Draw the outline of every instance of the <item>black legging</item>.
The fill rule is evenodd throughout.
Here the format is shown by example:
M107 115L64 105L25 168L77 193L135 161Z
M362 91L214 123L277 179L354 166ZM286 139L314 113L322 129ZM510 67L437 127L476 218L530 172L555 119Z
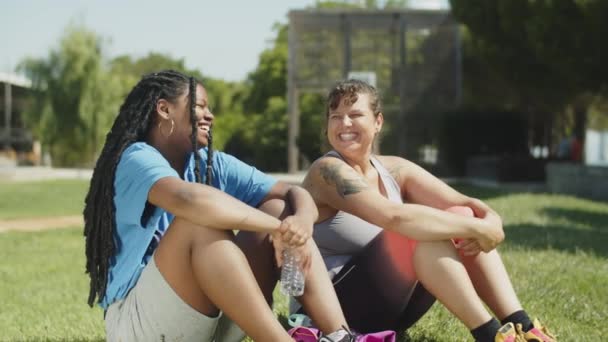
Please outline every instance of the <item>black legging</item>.
M363 333L386 330L402 331L410 327L428 311L436 299L416 280L411 261L411 250L405 245L412 242L395 233L383 231L368 244L361 253L351 259L334 278L334 287L349 326L355 331Z

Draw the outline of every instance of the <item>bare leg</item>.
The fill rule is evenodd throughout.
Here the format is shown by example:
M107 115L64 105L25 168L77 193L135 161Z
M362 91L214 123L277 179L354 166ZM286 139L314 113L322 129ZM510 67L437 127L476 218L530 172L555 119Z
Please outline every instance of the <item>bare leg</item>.
M226 314L254 340L265 341L292 341L276 319L272 311L267 304L243 253L233 241L232 232L211 229L193 224L187 221L176 218L160 243L155 253L155 261L162 275L177 294L187 303L198 311L208 316L216 316L220 309Z
M305 293L298 299L315 324L323 333L328 334L337 330L343 326L347 326L343 313L321 256L315 244L311 241L313 247L311 267L305 279ZM274 251L268 239L258 234L257 238L245 233L241 243L240 236L244 232L240 232L237 236L237 242L245 252L249 260L263 261L256 264L251 264L254 273L269 303L272 299L272 292L278 279L279 274L274 261ZM271 200L264 203L259 209L278 218L283 218L291 214L291 210L287 203L281 200ZM254 258L248 257L257 249L258 256ZM263 248L251 248L255 246L267 246Z
M508 274L500 256L496 249L488 253L480 253L475 256L467 256L461 255L461 259L478 294L496 315L501 320L514 312L523 309L514 290ZM456 207L447 208L448 211L465 216L474 216L473 212L469 207Z
M244 253L251 269L269 307L271 307L273 302L273 291L279 278L279 274L274 257L274 250L268 234L242 231L236 235L235 241L238 246Z
M466 325L469 329L473 329L489 321L492 317L487 311L478 295L458 254L451 241L437 241L435 242L418 242L414 255L414 263L417 275L427 290L437 298L443 305Z
M477 292L482 299L496 315L499 319L503 319L514 312L523 309L513 287L511 281L500 256L496 249L488 253L481 253L473 257L462 256L462 260L468 272L470 278Z
M298 298L304 309L308 313L315 324L323 333L328 334L333 332L339 329L343 326L348 327L344 315L332 284L327 273L324 263L316 245L311 241L314 246L312 254L312 263L311 268L306 277L304 294Z

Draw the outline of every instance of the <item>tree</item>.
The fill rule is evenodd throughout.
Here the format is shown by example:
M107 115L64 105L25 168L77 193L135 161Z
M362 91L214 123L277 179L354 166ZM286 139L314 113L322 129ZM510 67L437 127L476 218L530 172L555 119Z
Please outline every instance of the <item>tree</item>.
M287 31L286 26L277 24L274 29L278 34L272 46L264 50L260 55L258 65L254 71L250 72L244 85L233 84L230 91L224 91L224 99L218 98L218 103L222 103L231 108L226 111L228 115L223 114L217 117L213 134L220 137L218 148L224 147L225 151L234 155L247 162L267 171L280 171L285 169L286 161L285 155L287 130L286 101L287 51Z
M242 115L220 118L215 126L222 126L222 132L233 127L240 127L225 143L225 149L238 157L266 170L278 171L286 168L287 111L286 102L288 43L288 25L275 24L276 35L272 44L261 53L257 67L248 75L244 91L237 93L244 96L243 102ZM303 94L300 101L301 121L301 130L298 144L301 151L310 161L320 156L322 147L323 97L318 94ZM320 1L315 4L315 8L393 8L407 6L407 1L400 0L376 1L362 1L345 0L341 1ZM316 36L310 39L320 39ZM368 57L380 58L372 55ZM336 63L335 68L340 68Z
M102 66L102 39L93 32L78 26L69 26L62 37L58 48L52 50L46 59L26 59L19 66L33 81L34 89L38 95L30 109L26 111L24 118L50 154L55 165L62 166L81 166L91 163L102 142L100 136L107 126L112 115L110 108L117 100L111 86L107 88L108 75L104 73Z
M127 55L119 56L110 61L110 73L118 80L120 92L124 98L130 90L143 75L165 69L172 69L194 77L202 82L207 91L210 107L216 117L214 127L214 147L222 150L227 141L245 124L242 115L243 101L248 89L242 82L232 82L206 77L198 70L187 68L183 59L177 59L165 54L151 52L146 56L138 59L134 59Z
M574 130L582 139L586 124L588 108L597 94L605 93L608 86L608 47L604 42L608 29L608 2L600 0L566 0L556 1L510 0L483 1L467 0L450 0L452 10L457 19L465 25L470 35L469 68L465 75L471 82L473 93L480 97L492 98L495 102L525 111L546 113L545 120L551 122L556 114L570 106L575 111ZM483 66L471 74L471 65Z
M268 100L274 96L285 96L286 92L287 62L288 48L287 25L274 24L274 29L277 34L272 47L264 50L260 55L257 68L248 75L247 82L251 87L248 96L244 99L244 104L246 111L259 113L264 111L268 105Z
M105 64L102 51L103 40L93 32L81 26L69 26L62 37L58 48L51 50L47 58L33 59L25 59L20 65L20 69L33 80L35 94L24 116L25 121L33 132L42 142L44 150L49 152L55 166L89 166L93 164L103 143L103 137L109 130L123 100L136 83L146 74L165 69L172 69L195 77L203 83L207 91L212 109L216 116L215 141L216 148L222 148L226 141L242 128L244 121L242 115L243 102L248 88L243 84L204 77L200 71L187 68L183 59L177 59L165 54L151 52L147 56L137 59L124 55L116 57Z
M132 87L140 80L142 76L150 73L169 69L178 71L195 77L201 81L203 78L199 70L188 69L185 65L184 58L177 59L163 53L150 52L148 55L138 59L134 59L130 56L126 55L119 56L112 59L109 64L109 73L119 80L121 97L125 97Z
M246 117L251 118L247 122L248 126L243 126L243 130L256 132L256 136L249 136L241 132L227 147L227 151L236 155L266 170L279 171L285 171L287 163L287 129L288 123L286 95L287 89L288 26L276 24L275 29L277 34L273 45L261 53L257 68L248 75L247 84L250 88L244 102L244 111ZM323 100L318 94L304 94L300 102L301 118L301 131L298 144L304 156L311 160L316 159L321 153L321 135ZM344 3L323 2L316 6L352 6ZM237 141L247 146L241 148Z

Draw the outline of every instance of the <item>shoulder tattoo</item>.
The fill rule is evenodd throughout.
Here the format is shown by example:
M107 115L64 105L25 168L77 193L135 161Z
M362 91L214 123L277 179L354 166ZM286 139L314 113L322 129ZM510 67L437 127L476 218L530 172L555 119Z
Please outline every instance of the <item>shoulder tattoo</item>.
M341 175L340 172L343 166L339 165L324 165L320 167L320 172L325 182L330 185L334 185L339 195L343 198L348 195L354 194L358 193L367 188L367 183L362 179L356 175Z
M402 165L396 164L389 167L387 167L387 170L392 177L398 182L396 183L401 183L401 177L402 177L401 173L404 167Z

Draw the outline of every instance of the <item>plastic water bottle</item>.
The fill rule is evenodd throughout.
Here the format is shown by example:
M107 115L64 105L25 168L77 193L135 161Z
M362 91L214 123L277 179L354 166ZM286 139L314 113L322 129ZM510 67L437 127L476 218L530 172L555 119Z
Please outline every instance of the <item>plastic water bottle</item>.
M291 249L287 248L283 250L283 263L281 273L281 291L284 295L296 297L303 295L305 283L303 272L300 268L298 255Z

